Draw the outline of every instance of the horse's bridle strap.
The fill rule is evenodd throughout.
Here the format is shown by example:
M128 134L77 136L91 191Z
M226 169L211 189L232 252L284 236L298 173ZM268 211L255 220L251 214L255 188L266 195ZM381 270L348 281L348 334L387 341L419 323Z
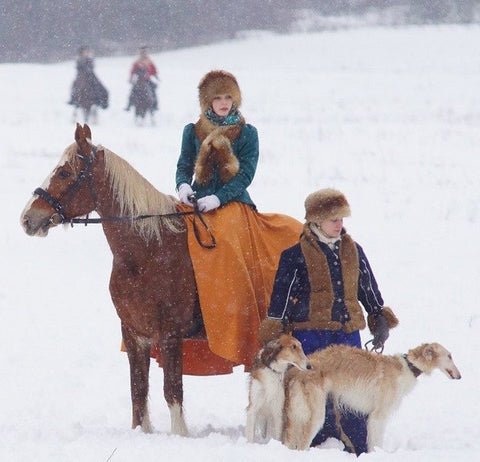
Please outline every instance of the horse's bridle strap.
M164 214L148 214L131 217L125 216L116 217L84 218L68 218L65 213L65 209L73 199L85 179L87 177L91 194L96 206L97 204L97 196L93 184L91 168L97 152L97 148L92 145L92 152L86 159L84 155L77 153L77 156L86 160L86 165L79 173L75 180L57 200L43 188L36 188L33 194L37 195L48 203L55 211L60 219L59 224L70 223L72 227L75 224L99 224L105 222L119 222L134 221L152 218L169 218L187 215L194 215L193 226L195 236L200 245L205 248L213 248L217 245L215 238L209 229L195 203L194 211L182 212L175 212ZM204 243L201 239L197 224L195 220L197 217L209 235L210 240L210 244ZM66 196L67 200L62 204L61 202Z
M42 188L39 187L34 190L33 195L37 195L48 203L59 215L63 216L63 215L62 211L63 207L57 200L46 191Z
M80 171L75 180L64 192L57 200L43 188L36 188L33 194L37 195L48 203L55 211L60 219L60 223L65 223L70 221L66 216L65 209L73 199L80 188L86 177L88 180L89 186L95 205L97 202L97 197L93 185L91 169L97 150L95 146L92 146L92 152L86 159L86 166ZM78 157L85 158L82 154L77 154ZM59 202L66 198L63 204Z

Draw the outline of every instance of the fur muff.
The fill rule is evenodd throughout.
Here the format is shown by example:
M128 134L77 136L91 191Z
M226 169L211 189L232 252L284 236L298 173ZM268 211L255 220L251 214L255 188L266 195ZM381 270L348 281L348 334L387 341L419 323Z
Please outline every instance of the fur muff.
M381 313L385 318L387 322L388 328L391 329L395 327L399 324L399 320L394 313L391 308L387 307L383 307ZM367 316L367 323L372 336L375 332L375 317L372 313Z
M218 168L222 182L226 183L238 173L240 165L236 156L234 155L231 143L238 137L244 124L243 116L238 125L217 127L210 122L205 116L201 115L199 121L195 124L195 129L197 136L202 142L195 166L195 171L196 181L200 184L207 184L213 177L214 167Z
M349 216L351 213L349 204L345 196L340 191L330 188L322 189L310 194L305 201L305 209L306 213L305 218L309 222L319 223L326 220L334 218L341 218Z
M259 332L259 339L262 344L266 344L270 341L275 339L285 332L284 326L281 321L275 319L271 319L267 318L262 321L260 325Z
M200 106L203 112L209 108L215 96L222 94L227 94L231 96L233 102L237 108L241 106L241 92L237 80L231 73L221 70L214 70L206 74L201 80L198 86Z

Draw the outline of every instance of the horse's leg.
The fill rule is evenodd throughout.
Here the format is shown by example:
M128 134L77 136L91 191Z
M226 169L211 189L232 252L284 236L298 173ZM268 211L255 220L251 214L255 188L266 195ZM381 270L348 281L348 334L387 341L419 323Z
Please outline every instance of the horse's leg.
M137 337L127 328L122 324L122 333L123 339L127 352L130 365L131 398L132 402L132 428L140 426L145 433L152 433L152 428L149 416L148 407L149 375L150 357L152 343L149 339Z
M90 108L83 108L84 122L84 123L88 123L89 121Z
M171 421L171 433L187 437L189 433L185 422L183 410L183 392L182 369L182 335L179 333L174 334L170 333L166 333L160 342L160 346L163 360L164 380L164 396L170 411Z
M98 121L98 115L97 106L92 106L90 110L91 118L91 123L96 124Z
M72 122L74 122L74 123L78 121L77 116L78 109L77 106L74 106L73 112L72 115Z

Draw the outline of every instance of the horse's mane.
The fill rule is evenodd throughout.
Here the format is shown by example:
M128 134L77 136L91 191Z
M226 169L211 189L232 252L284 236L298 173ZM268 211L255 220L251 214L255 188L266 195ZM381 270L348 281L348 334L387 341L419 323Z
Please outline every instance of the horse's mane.
M175 201L173 197L160 192L125 160L111 151L99 145L97 151L104 151L105 173L109 180L113 197L118 201L121 215L134 217L142 215L162 215L176 212ZM163 218L154 217L131 221L133 226L146 242L156 237L161 243L163 229L173 232L180 232L185 230L184 221L178 217L167 217Z
M101 148L104 152L106 174L109 178L113 195L119 202L121 215L136 216L148 214L161 215L177 212L175 202L172 197L160 192L125 160L107 149ZM134 221L133 225L141 236L147 241L155 237L161 241L161 235L163 227L172 232L179 232L185 230L183 221L177 217L162 218L155 217Z

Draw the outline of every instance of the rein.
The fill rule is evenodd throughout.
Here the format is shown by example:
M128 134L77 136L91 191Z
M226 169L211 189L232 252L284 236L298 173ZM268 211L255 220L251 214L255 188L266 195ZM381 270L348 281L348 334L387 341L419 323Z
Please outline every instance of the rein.
M122 216L89 218L87 214L86 218L69 218L66 216L65 209L71 202L80 189L85 179L87 179L90 192L95 204L95 209L97 206L97 196L93 184L93 176L91 170L94 161L96 157L97 148L93 145L91 155L87 157L77 152L78 157L85 160L86 164L84 168L80 171L74 182L62 193L58 199L55 198L43 188L36 188L33 194L37 195L49 204L56 212L50 219L51 224L70 224L71 228L75 224L100 224L104 222L131 222L151 218L169 218L190 215L194 215L193 222L193 226L194 234L200 246L209 249L216 247L216 240L205 221L197 205L196 199L193 200L194 207L193 211L167 213L168 214L147 214L135 216ZM197 217L209 236L210 243L206 243L202 241L196 220ZM53 220L56 215L59 220Z
M366 351L374 352L378 354L382 354L384 349L384 344L374 347L373 344L374 339L372 338L364 344L364 347ZM372 344L372 346L370 349L367 345Z
M100 224L104 222L120 222L129 221L131 222L151 218L170 218L190 215L194 215L193 222L193 226L194 234L200 246L209 249L216 247L216 241L214 236L206 224L200 211L195 207L194 211L177 212L162 214L149 214L134 216L118 216L110 217L88 218L88 214L86 218L77 218L65 219L62 223L64 224L69 223L72 228L74 224L83 224L86 226L89 224ZM197 217L200 221L202 226L208 232L210 243L204 243L201 238L196 219Z

